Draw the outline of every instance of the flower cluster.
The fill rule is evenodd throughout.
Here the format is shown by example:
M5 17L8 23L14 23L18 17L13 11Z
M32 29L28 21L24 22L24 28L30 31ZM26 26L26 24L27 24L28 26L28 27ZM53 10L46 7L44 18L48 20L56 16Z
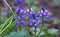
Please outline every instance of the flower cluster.
M34 11L28 4L28 9L27 10L23 10L22 0L15 0L15 3L19 4L16 8L15 10L17 19L18 21L16 23L16 27L18 27L20 25L26 26L27 25L31 27L32 26L36 27L37 26L40 24L42 24L42 17L44 17L45 16L48 20L50 18L48 14L48 11L46 9L45 10L43 6L40 6L41 10L42 11L34 12Z

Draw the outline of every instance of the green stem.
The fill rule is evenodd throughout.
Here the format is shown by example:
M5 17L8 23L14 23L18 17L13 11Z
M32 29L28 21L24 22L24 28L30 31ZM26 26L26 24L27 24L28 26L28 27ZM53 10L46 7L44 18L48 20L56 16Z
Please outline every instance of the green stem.
M21 31L21 24L19 27Z
M4 1L11 11L14 16L15 14L9 4L8 4L6 0L4 0Z
M36 37L36 26L35 29L34 37Z
M44 21L44 14L41 18L42 22L42 25L41 23L39 34L38 32L37 37L39 37L43 29Z
M17 33L19 30L19 26L17 29Z
M42 30L42 26L40 26L40 30L38 34L37 33L37 37L39 37L40 33L41 35Z
M17 32L21 30L21 25L19 25L17 29Z
M27 24L25 29L29 32L30 30L28 26Z

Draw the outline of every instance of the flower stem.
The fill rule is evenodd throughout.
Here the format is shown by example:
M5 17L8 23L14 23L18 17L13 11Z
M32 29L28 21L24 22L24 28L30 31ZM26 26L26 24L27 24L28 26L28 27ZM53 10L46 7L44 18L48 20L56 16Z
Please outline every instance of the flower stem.
M34 30L35 34L34 32L34 37L36 37L36 28L35 26L35 32Z
M19 27L20 31L21 29L21 24Z
M40 33L41 35L42 30L42 26L40 26L40 30L38 34L37 33L37 37L39 37Z
M17 33L19 30L19 26L17 29Z
M4 0L4 1L11 11L14 16L15 14L9 4L8 4L6 0Z
M17 32L21 30L21 25L19 25L17 29Z
M41 18L42 22L42 25L41 23L39 34L38 32L37 37L39 37L43 29L44 21L44 14Z

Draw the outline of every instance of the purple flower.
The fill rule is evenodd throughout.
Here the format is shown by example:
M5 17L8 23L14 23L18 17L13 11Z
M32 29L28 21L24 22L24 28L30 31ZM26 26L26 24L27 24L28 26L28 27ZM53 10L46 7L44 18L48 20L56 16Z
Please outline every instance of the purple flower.
M45 10L44 6L41 5L40 7L43 11L44 13L45 11Z
M21 17L19 16L17 16L19 21L20 19L21 21Z
M21 10L23 6L22 1L23 0L19 0L19 3Z
M50 16L48 15L45 17L48 19L50 19Z
M30 21L29 23L28 21L28 26L31 27L32 27L33 23Z
M20 25L26 26L25 22L22 20L19 21Z
M24 10L22 9L20 9L19 14L24 14Z
M35 22L34 27L37 27L39 25L36 23Z
M18 28L19 24L17 21L15 24L16 28Z
M34 14L35 13L31 7L30 12L30 14Z
M20 6L16 7L15 12L18 13L19 11L19 7Z
M35 22L37 21L34 19L32 19L33 24Z
M16 27L18 27L20 25L26 26L28 24L29 27L33 27L32 26L36 27L44 22L43 21L44 18L42 20L42 17L45 17L48 19L51 17L48 15L48 11L46 9L45 10L43 6L39 6L41 7L41 11L40 11L37 13L33 12L35 11L29 6L31 5L28 5L28 9L27 10L23 10L22 6L23 8L22 0L15 0L15 2L16 2L20 5L16 7L15 11L17 15L16 14L17 18L17 22L18 22L20 23L16 23ZM26 23L26 20L30 20L28 21Z

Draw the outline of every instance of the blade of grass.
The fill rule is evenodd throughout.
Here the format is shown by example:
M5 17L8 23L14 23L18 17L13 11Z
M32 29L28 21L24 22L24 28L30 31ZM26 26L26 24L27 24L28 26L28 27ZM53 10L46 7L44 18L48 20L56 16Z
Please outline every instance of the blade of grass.
M11 16L12 17L8 18L4 24L0 24L2 25L2 29L1 27L0 32L2 31L5 26L6 23L7 25L7 22L13 17Z
M0 35L11 25L13 18L13 16L11 20L9 23L0 33Z

